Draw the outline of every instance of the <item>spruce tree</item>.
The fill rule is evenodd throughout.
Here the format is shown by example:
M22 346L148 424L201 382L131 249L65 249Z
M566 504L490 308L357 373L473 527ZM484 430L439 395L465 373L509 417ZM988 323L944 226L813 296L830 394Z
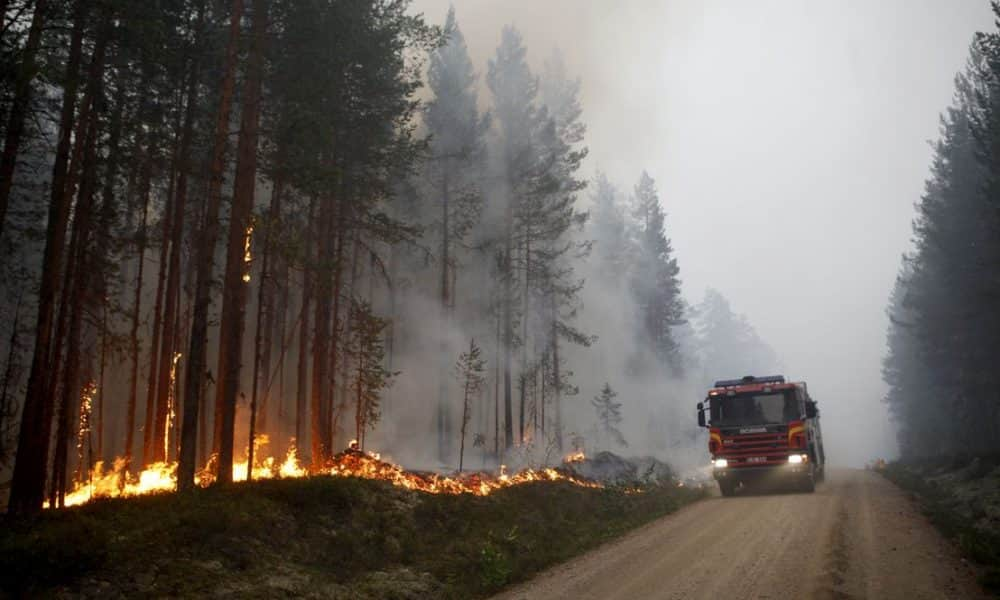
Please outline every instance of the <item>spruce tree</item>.
M621 412L622 403L616 401L618 394L611 388L610 384L606 382L598 395L591 400L595 409L597 420L596 428L598 436L598 446L605 440L608 444L605 449L610 449L610 443L625 448L628 444L619 427L623 419Z
M635 223L634 238L635 253L631 275L631 287L639 312L640 336L652 351L656 359L656 371L665 369L679 375L681 363L672 329L684 322L683 304L680 294L679 267L665 229L665 214L661 206L654 181L644 170L634 190L631 215Z
M450 454L449 447L452 439L451 412L447 396L448 382L446 357L453 355L448 340L457 293L453 287L458 268L458 252L468 233L479 217L481 206L481 194L478 188L484 154L484 134L489 123L487 118L478 113L476 88L477 78L452 6L448 12L445 28L446 42L431 54L428 71L428 85L435 97L427 103L424 114L430 139L430 158L425 168L425 176L429 181L429 200L438 210L429 207L432 217L430 228L437 233L438 263L438 296L441 315L439 348L440 356L438 395L435 411L439 458L444 462Z

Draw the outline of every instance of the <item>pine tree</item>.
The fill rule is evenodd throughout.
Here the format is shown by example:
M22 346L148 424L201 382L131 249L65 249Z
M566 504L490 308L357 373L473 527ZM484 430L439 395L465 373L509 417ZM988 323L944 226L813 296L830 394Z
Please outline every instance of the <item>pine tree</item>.
M351 332L345 351L346 355L353 364L349 385L354 397L356 436L360 449L364 450L367 431L374 429L381 416L380 400L381 392L390 385L395 374L384 368L385 352L384 337L387 321L372 313L371 308L365 301L353 303L350 310Z
M474 397L480 393L485 383L485 376L484 376L486 361L480 348L476 345L474 340L470 340L469 350L461 353L455 367L455 375L462 386L462 416L460 432L459 472L462 472L464 464L464 449L467 429L471 415L471 403ZM477 447L485 443L480 434L476 434Z
M516 249L525 255L514 216L521 210L533 182L532 177L537 166L533 135L537 121L535 103L539 83L528 66L521 34L513 26L504 26L495 58L488 63L487 83L493 97L494 113L498 127L501 176L505 187L504 210L499 247L500 310L502 357L504 436L504 449L510 448L514 444L512 386L513 352L519 341L515 333L518 317L516 293L520 284L525 290L530 282L518 280ZM524 415L522 410L519 414L519 441L523 440Z

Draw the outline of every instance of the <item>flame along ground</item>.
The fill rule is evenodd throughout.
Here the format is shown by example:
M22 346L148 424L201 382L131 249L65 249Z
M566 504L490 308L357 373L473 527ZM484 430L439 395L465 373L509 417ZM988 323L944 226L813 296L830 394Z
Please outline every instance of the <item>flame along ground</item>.
M352 441L352 447L334 457L326 467L313 473L300 464L295 445L291 445L281 462L272 456L260 461L253 467L253 479L298 478L314 475L354 477L387 481L399 487L434 494L470 494L484 496L503 488L534 481L566 481L583 487L598 488L602 487L599 483L575 477L554 468L524 469L513 474L506 473L506 469L502 464L498 475L476 472L450 476L408 471L396 464L383 461L377 453L356 450ZM96 497L126 497L175 491L177 462L152 464L135 476L126 470L124 459L118 458L109 469L101 461L96 464L85 481L75 481L72 491L66 493L65 502L66 507L83 504ZM247 464L246 460L234 464L233 481L247 481ZM207 467L196 475L196 483L203 487L211 484L214 479ZM582 453L572 453L564 462L579 462L584 458ZM257 449L267 445L267 436L258 438Z

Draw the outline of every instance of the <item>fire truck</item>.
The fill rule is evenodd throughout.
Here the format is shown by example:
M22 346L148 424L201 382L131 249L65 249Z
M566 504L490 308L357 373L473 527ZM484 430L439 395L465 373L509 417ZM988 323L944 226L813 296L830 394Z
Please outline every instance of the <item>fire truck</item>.
M825 459L817 405L810 396L805 382L787 382L782 375L750 376L739 379L716 381L705 400L697 404L698 426L708 428L713 475L723 496L732 496L739 488L768 480L790 482L800 491L813 492L817 482L823 480Z

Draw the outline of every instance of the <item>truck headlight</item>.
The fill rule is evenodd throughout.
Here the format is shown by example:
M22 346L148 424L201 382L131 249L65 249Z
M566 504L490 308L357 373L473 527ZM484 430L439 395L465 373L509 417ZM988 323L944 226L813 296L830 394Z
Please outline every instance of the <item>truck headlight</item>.
M713 464L715 468L725 468L729 465L727 459L723 458L719 458L714 460Z
M788 464L800 464L807 461L807 455L799 454L793 454L788 456Z

